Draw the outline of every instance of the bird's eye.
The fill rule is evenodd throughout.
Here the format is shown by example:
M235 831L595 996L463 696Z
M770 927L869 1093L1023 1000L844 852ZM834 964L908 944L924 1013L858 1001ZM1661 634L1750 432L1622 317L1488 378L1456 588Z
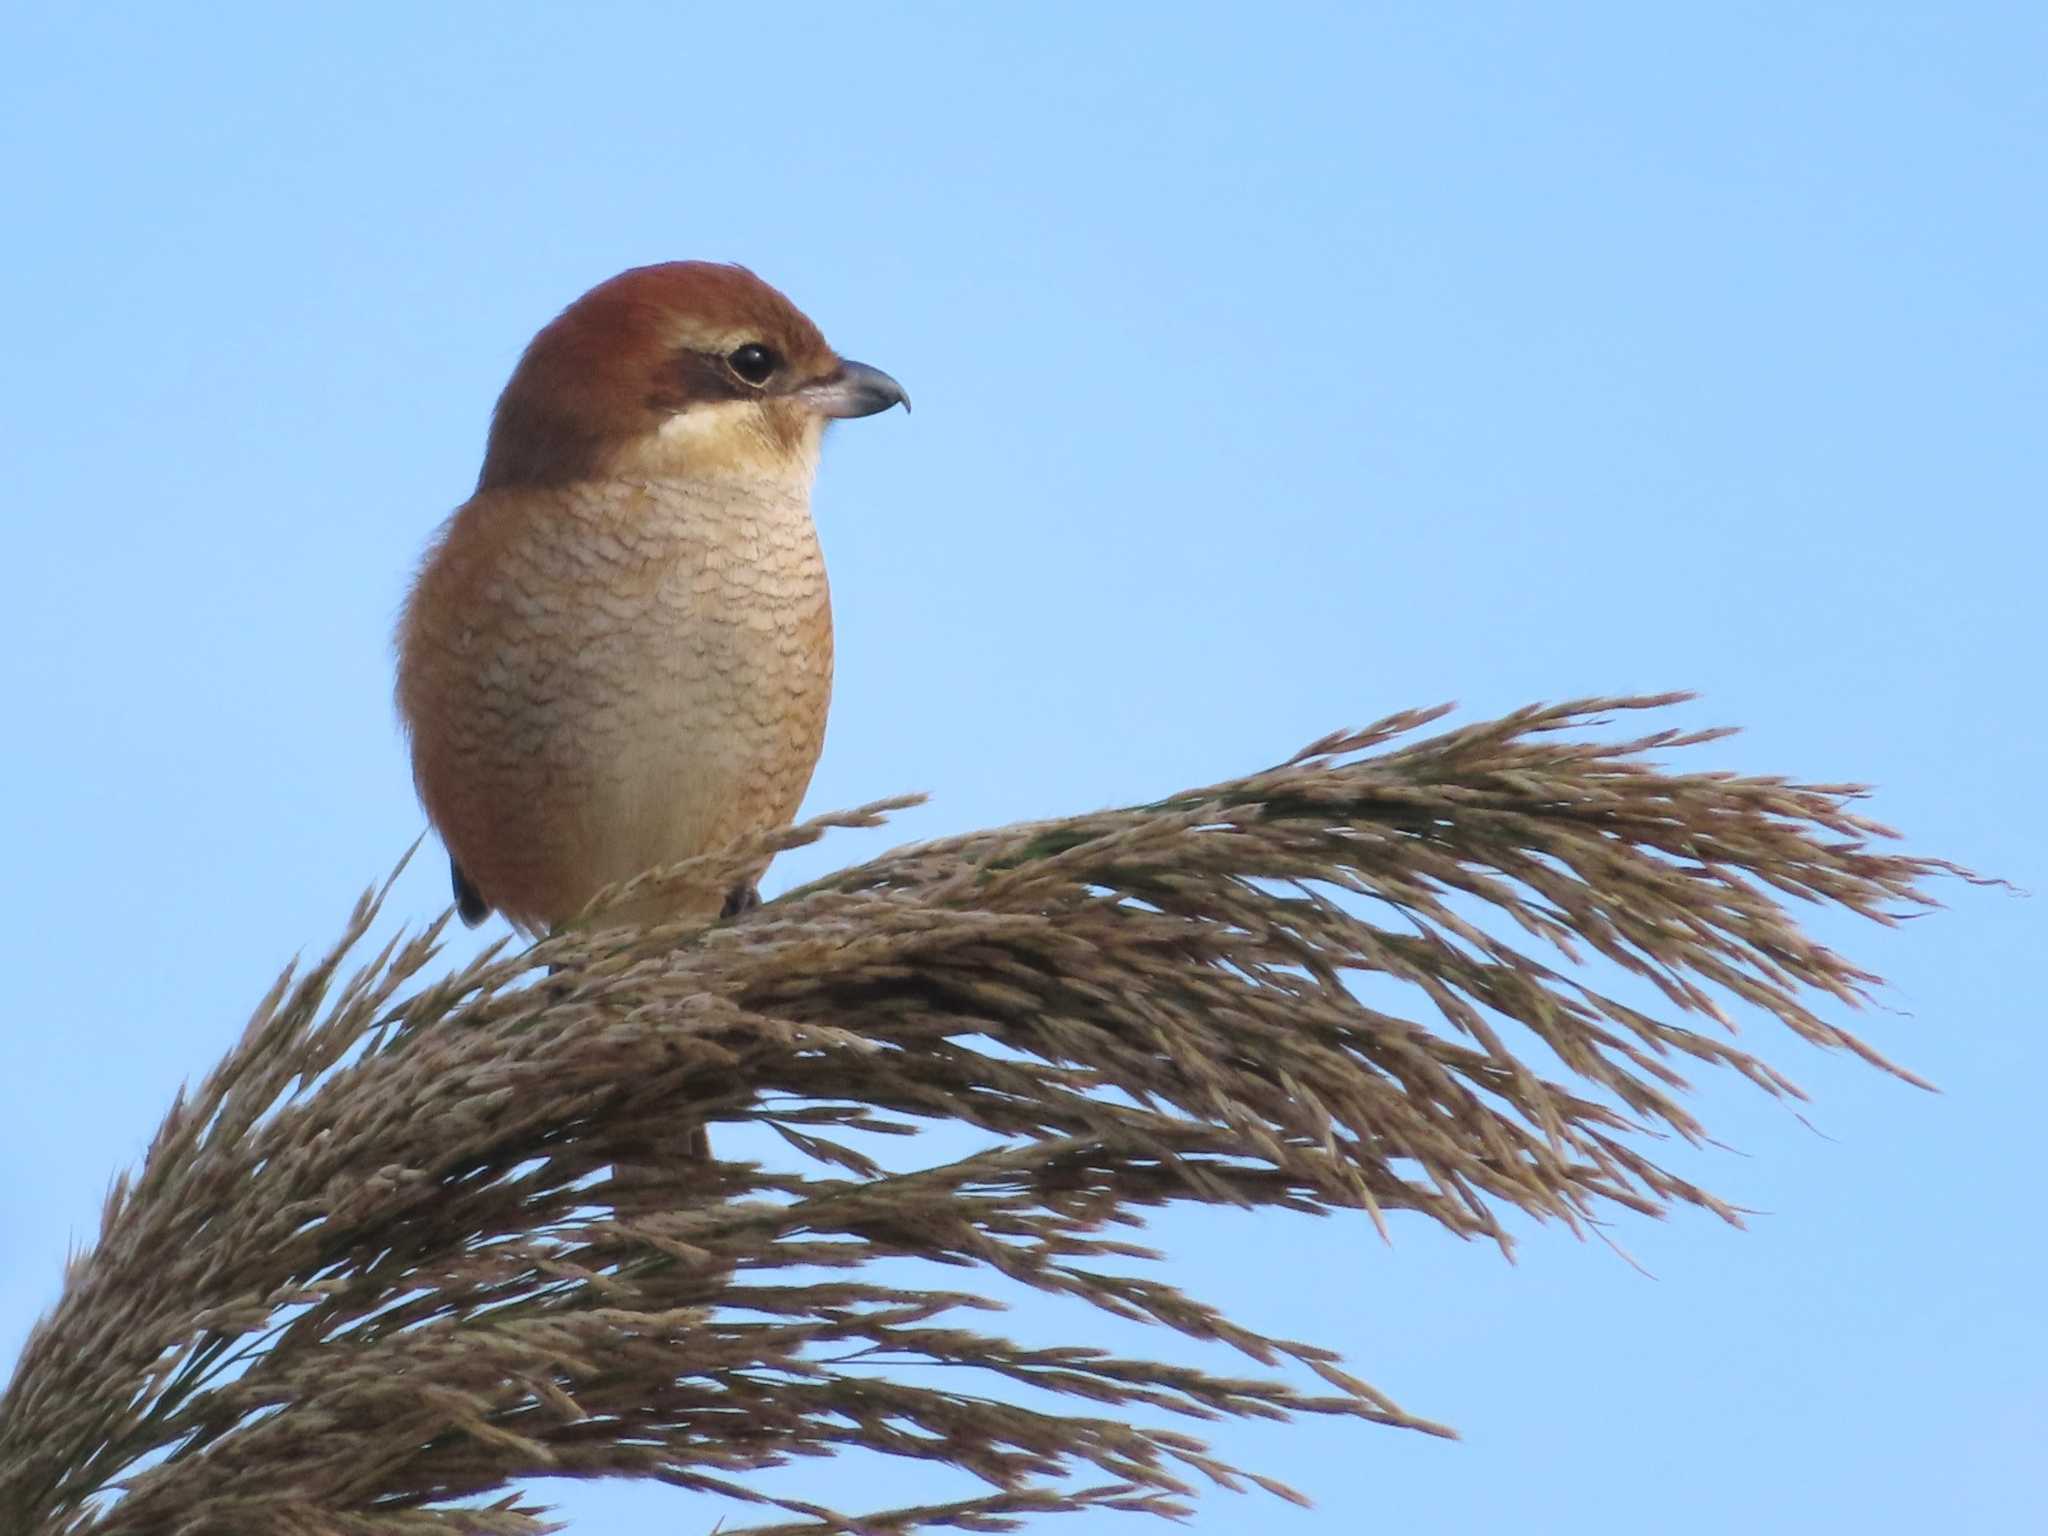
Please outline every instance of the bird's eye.
M757 387L764 385L780 365L780 359L772 349L762 344L749 342L728 353L727 361L734 373L747 384Z

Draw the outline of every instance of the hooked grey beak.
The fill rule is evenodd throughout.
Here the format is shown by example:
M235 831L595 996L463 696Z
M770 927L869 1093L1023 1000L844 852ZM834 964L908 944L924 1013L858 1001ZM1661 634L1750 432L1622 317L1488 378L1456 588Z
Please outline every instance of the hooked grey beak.
M837 371L830 377L802 387L795 392L797 398L822 415L833 418L855 418L876 414L900 403L909 413L911 400L897 381L880 370L856 361L842 360Z

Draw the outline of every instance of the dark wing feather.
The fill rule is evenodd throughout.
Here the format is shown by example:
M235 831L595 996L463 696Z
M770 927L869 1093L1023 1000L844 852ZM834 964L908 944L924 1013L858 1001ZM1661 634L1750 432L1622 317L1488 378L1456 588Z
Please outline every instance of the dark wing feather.
M457 863L451 857L450 862L451 883L459 915L467 926L473 927L481 923L491 912L491 907Z

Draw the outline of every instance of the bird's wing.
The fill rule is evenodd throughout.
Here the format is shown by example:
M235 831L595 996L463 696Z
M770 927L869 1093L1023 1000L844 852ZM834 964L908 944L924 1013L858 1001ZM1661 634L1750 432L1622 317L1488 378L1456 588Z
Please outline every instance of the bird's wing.
M466 925L473 927L481 923L491 913L491 907L455 860L450 858L451 883L459 914Z

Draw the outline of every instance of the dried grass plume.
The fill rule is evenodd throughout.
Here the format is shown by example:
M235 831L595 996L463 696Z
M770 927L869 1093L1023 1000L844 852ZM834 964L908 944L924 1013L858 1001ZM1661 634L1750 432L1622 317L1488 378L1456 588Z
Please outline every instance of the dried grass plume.
M1294 1492L1226 1465L1171 1420L1334 1413L1436 1434L1313 1344L1259 1336L1155 1275L1128 1234L1145 1208L1187 1201L1422 1220L1504 1245L1511 1210L1585 1229L1616 1211L1733 1210L1653 1159L1655 1135L1705 1136L1680 1097L1688 1069L1729 1067L1775 1095L1798 1090L1728 1036L1733 1009L1901 1073L1832 1018L1866 999L1877 978L1806 936L1785 909L1790 896L1893 922L1956 866L1881 850L1891 833L1852 811L1858 787L1663 769L1647 761L1720 732L1586 739L1598 718L1657 708L1681 696L1582 700L1422 737L1434 710L1327 737L1272 770L1135 807L928 842L855 866L711 929L607 930L602 911L531 949L436 972L440 923L354 963L383 897L366 897L331 954L276 984L225 1061L166 1117L139 1172L110 1191L97 1244L71 1262L61 1302L33 1331L0 1407L0 1529L64 1535L529 1533L554 1528L514 1485L532 1476L639 1477L773 1507L774 1531L1004 1530L1026 1515L1106 1507L1174 1514L1203 1482ZM994 1278L1235 1349L1245 1374L1224 1375L1081 1346L1025 1347L992 1326ZM949 1464L981 1478L986 1493L863 1515L770 1496L754 1474L799 1457L856 1453ZM785 1156L702 1165L666 1156L705 1122L726 1154L741 1124L778 1133ZM1579 960L1595 956L1652 984L1662 1006L1634 1007ZM877 819L900 800L791 829L776 848ZM1369 972L1406 986L1407 1012L1370 1007L1351 980ZM973 1128L973 1150L933 1158L930 1124ZM678 1505L679 1528L708 1529L715 1511Z

